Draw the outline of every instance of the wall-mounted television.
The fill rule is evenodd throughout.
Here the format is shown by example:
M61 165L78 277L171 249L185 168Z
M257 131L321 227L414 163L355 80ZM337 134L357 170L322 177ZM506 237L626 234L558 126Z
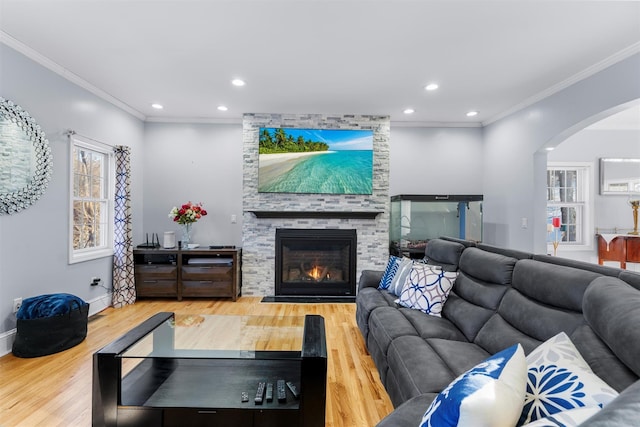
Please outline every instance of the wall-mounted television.
M372 194L373 184L373 130L318 129L298 128L261 128L259 132L259 176L258 191L264 193L352 194Z

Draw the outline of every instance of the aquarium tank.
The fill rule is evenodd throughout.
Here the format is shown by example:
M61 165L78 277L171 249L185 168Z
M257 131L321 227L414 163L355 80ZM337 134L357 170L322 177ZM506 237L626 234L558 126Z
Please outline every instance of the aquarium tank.
M478 242L482 242L482 195L397 195L391 197L390 228L390 252L395 255L416 258L424 257L426 242L430 239L446 236Z

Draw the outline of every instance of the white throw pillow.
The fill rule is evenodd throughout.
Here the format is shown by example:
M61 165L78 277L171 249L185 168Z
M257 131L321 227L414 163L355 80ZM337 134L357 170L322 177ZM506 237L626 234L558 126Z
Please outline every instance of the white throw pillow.
M521 411L526 381L526 361L522 347L517 344L492 356L460 376L436 397L424 415L419 427L513 427L518 419Z
M543 343L527 356L528 371L527 386L523 410L518 426L571 409L585 407L602 407L614 399L619 394L596 375L595 375L566 334L562 332Z
M387 290L394 295L399 296L402 290L406 278L410 272L413 262L411 259L404 257L401 260L397 270Z
M598 412L602 408L598 407L583 407L585 408L580 408L564 411L548 417L540 419L528 424L522 427L576 427Z
M443 272L442 267L424 264L414 264L411 269L409 274L406 279L401 293L398 300L398 304L408 308L417 309L434 316L441 317L442 308L447 299L449 294L458 275L458 272Z

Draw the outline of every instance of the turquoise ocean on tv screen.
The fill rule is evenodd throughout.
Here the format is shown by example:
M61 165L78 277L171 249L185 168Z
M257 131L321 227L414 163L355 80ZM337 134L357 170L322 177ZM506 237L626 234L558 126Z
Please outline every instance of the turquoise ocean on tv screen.
M259 192L310 193L341 194L372 194L373 162L373 150L344 150L310 156L302 159L290 170L279 176L271 182L260 186Z

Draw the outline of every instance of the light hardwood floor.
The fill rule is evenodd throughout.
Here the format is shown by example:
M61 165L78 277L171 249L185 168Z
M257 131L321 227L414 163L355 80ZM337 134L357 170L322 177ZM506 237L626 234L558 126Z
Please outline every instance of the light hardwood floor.
M180 314L249 314L283 316L322 315L325 320L328 362L326 427L356 427L373 426L394 409L380 382L377 371L365 348L364 341L355 323L355 304L295 304L261 303L259 297L242 297L236 302L221 300L185 300L180 302L168 300L142 300L133 305L118 309L109 308L90 319L87 339L72 349L53 355L30 359L21 359L10 354L0 358L0 427L69 426L91 426L91 414L92 354L157 312L168 311Z

